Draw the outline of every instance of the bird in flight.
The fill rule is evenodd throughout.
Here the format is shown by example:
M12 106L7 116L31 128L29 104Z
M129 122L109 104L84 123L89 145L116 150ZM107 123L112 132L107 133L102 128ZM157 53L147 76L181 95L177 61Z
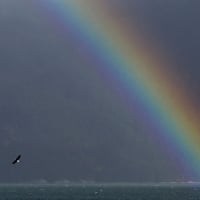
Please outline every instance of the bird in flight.
M21 162L20 161L21 155L18 155L16 159L11 163L14 164Z

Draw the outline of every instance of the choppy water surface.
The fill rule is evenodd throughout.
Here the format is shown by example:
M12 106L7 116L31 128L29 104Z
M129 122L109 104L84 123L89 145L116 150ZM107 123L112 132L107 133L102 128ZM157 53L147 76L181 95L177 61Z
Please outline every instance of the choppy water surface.
M91 200L89 199L98 200L158 200L200 200L200 187L198 186L152 186L141 186L131 185L125 186L119 185L115 186L101 185L94 185L87 186L81 185L77 186L34 186L28 185L8 186L0 186L0 200L28 200L26 199L35 200Z

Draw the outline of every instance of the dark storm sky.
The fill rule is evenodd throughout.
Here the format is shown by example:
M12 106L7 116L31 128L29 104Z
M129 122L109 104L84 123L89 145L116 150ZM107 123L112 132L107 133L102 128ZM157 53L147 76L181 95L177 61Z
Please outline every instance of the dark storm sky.
M109 90L107 86L82 56L70 37L63 37L63 32L57 29L54 22L50 21L45 13L45 8L40 9L28 0L0 0L0 142L0 155L1 159L0 170L0 182L30 181L44 179L48 181L65 180L78 181L83 180L106 181L163 181L182 180L182 176L173 160L167 156L138 123L137 116L131 116L125 111L118 98L116 93ZM200 100L199 81L200 23L199 2L194 0L175 1L171 0L131 0L113 1L112 5L117 7L122 16L131 22L133 10L137 10L137 14L143 23L144 28L156 38L177 64L175 70L178 78L183 81L193 99ZM22 163L15 167L11 166L11 161L18 153L22 153Z

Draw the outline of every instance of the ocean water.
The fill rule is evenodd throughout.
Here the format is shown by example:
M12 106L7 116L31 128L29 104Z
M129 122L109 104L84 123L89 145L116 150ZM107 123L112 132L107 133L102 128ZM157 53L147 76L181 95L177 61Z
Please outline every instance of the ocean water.
M200 200L200 186L140 186L132 185L126 186L122 185L112 186L97 185L83 186L85 185L77 186L43 186L28 185L9 186L0 186L0 200Z

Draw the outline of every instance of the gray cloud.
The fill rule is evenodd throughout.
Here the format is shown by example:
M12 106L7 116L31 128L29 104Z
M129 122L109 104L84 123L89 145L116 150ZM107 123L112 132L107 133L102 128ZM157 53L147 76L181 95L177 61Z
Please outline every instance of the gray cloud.
M153 137L145 130L135 115L127 111L118 96L96 72L93 67L78 51L77 43L69 36L63 37L63 32L57 29L48 19L46 15L26 1L18 0L0 0L0 7L0 98L0 151L1 161L0 180L4 182L13 181L27 181L43 179L47 181L65 180L74 181L82 180L99 181L154 181L181 180L182 176L171 159L160 152L159 141L154 141ZM157 1L130 1L126 0L120 8L123 16L131 23L131 10L137 8L138 14L144 22L146 30L153 32L171 54L176 57L176 61L182 65L177 65L177 75L184 79L194 96L198 93L198 65L197 52L199 48L198 27L198 13L192 11L194 1L187 2L187 8L177 3L171 7L169 1L167 7ZM14 169L9 163L18 153L22 153L22 163ZM120 0L118 7L122 5Z

